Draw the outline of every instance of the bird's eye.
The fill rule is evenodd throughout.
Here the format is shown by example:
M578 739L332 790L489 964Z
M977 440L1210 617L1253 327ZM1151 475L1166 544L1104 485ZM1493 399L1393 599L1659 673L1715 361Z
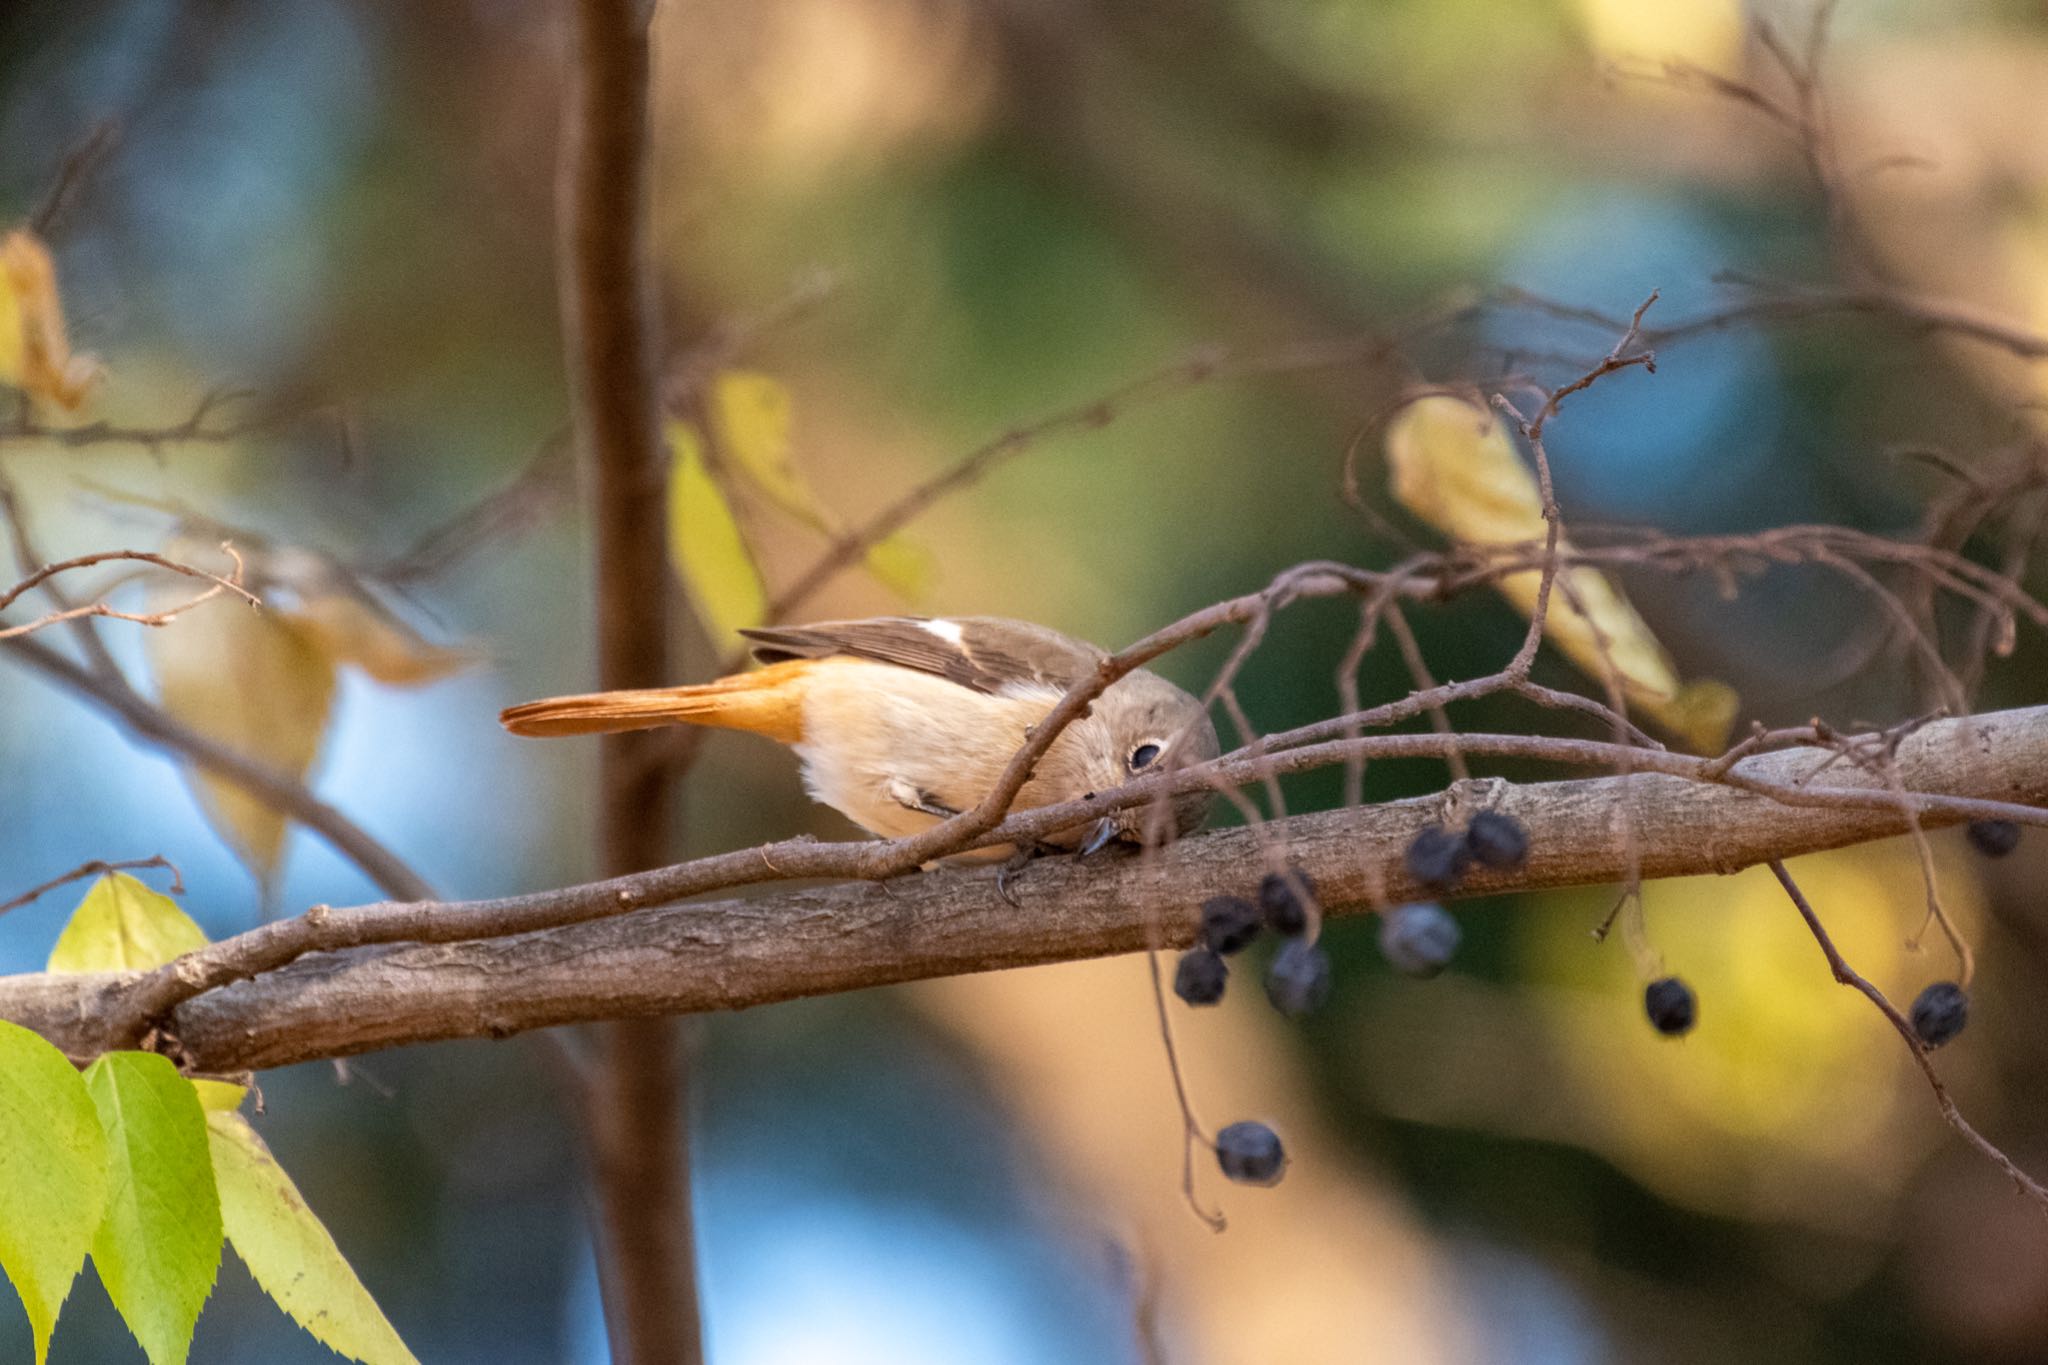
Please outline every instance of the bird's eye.
M1161 751L1161 746L1153 742L1146 742L1135 748L1129 756L1129 767L1134 771L1143 769L1157 759Z

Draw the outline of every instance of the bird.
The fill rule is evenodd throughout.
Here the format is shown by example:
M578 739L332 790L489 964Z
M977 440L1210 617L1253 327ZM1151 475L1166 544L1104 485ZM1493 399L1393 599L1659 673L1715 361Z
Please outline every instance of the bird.
M499 719L512 734L535 737L582 735L686 724L747 731L789 746L799 756L808 795L884 839L914 834L976 805L996 784L1012 757L1056 703L1109 656L1100 648L1046 627L1005 617L885 617L742 630L760 667L701 684L554 697L507 708ZM1115 788L1170 756L1177 766L1202 762L1219 755L1218 736L1202 701L1156 673L1137 668L1117 680L1054 740L1013 802L1012 810L1049 805ZM1137 806L1046 837L1036 849L996 846L957 855L965 860L994 860L1050 851L1094 852L1112 841L1143 844L1147 812ZM1172 798L1172 833L1176 838L1200 827L1213 794L1204 789Z

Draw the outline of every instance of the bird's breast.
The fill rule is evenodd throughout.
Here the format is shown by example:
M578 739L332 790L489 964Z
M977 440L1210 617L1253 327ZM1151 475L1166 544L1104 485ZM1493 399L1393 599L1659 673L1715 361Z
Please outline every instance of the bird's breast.
M1052 691L991 695L915 670L860 659L834 658L820 661L805 681L803 740L796 744L808 793L875 834L896 837L929 828L948 812L971 808L993 787L1012 756L1061 695ZM1034 788L1055 777L1063 767L1056 749L1041 765Z

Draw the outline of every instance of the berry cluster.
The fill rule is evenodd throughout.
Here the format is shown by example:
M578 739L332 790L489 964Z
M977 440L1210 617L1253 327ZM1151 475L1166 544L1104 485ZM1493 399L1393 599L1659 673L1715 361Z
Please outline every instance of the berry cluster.
M1491 810L1474 813L1461 832L1440 824L1427 825L1416 833L1404 853L1404 866L1412 879L1440 895L1456 890L1473 866L1502 871L1516 871L1526 865L1529 848L1527 832L1516 818Z
M1307 936L1316 917L1313 885L1303 872L1269 873L1258 887L1256 904L1237 896L1219 895L1203 903L1200 944L1183 954L1176 965L1174 992L1189 1005L1214 1005L1223 998L1229 977L1227 957L1240 953L1268 928L1285 940L1267 968L1266 989L1270 1002L1290 1018L1314 1010L1327 999L1332 981L1328 955Z
M1227 959L1243 951L1269 929L1283 940L1268 964L1265 984L1268 1001L1285 1016L1297 1017L1321 1007L1331 992L1331 963L1310 932L1321 918L1312 883L1299 870L1265 875L1253 900L1226 894L1212 897L1201 907L1200 944L1180 956L1174 976L1174 993L1191 1006L1219 1004L1231 973ZM1461 830L1436 822L1419 829L1403 852L1404 867L1413 880L1441 896L1455 891L1473 867L1512 872L1526 866L1530 852L1527 831L1514 817L1493 810L1474 813ZM1442 973L1457 951L1462 934L1457 923L1439 904L1419 903L1397 907L1382 914L1378 942L1388 964L1406 975L1426 979ZM1271 1187L1280 1181L1289 1162L1279 1135L1265 1123L1239 1120L1216 1133L1214 1149L1221 1172L1234 1183ZM1944 981L1925 987L1910 1007L1910 1028L1923 1047L1932 1051L1954 1039L1967 1024L1969 999L1959 983ZM1697 1025L1698 1001L1690 985L1669 974L1649 982L1642 995L1645 1013L1658 1034L1681 1037ZM1982 820L1969 823L1966 836L1979 853L1994 858L2010 855L2020 839L2020 826L2008 821Z
M1230 974L1229 960L1270 930L1282 940L1267 966L1265 989L1269 1002L1284 1015L1297 1018L1324 1005L1332 989L1331 961L1312 935L1320 917L1314 886L1306 875L1297 870L1264 876L1253 900L1226 894L1212 897L1201 906L1200 943L1180 956L1174 972L1174 993L1191 1006L1215 1005L1224 997ZM1494 812L1480 812L1457 834L1435 825L1421 831L1405 856L1410 871L1426 884L1452 887L1471 864L1510 871L1526 864L1528 845L1526 832L1515 818ZM1461 936L1457 923L1437 904L1411 904L1389 911L1382 916L1379 942L1389 963L1405 974L1425 979L1440 974L1456 953ZM1213 1144L1220 1169L1232 1182L1268 1186L1279 1182L1288 1161L1279 1136L1266 1124L1242 1120L1219 1131ZM1424 877L1417 864L1441 874Z
M1295 1018L1321 1006L1330 994L1332 980L1330 959L1309 935L1319 916L1313 883L1299 870L1265 875L1256 892L1256 903L1234 895L1216 895L1202 905L1199 945L1181 955L1174 974L1174 992L1189 1005L1216 1005L1224 996L1230 969L1226 959L1243 951L1269 929L1283 940L1268 966L1265 985L1269 1002L1283 1014ZM1281 1179L1288 1161L1280 1137L1267 1125L1254 1121L1239 1121L1224 1128L1216 1136L1214 1148L1221 1173L1235 1183L1272 1187Z

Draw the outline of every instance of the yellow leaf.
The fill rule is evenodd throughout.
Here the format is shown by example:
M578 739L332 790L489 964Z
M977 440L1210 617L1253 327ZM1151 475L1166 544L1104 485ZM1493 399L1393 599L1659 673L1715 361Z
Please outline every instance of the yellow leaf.
M23 388L27 351L27 341L23 303L7 273L0 268L0 382Z
M208 943L205 933L175 902L126 873L110 872L97 880L79 903L56 942L48 962L49 971L72 973L153 969Z
M768 598L762 576L735 517L731 502L708 470L697 431L677 421L667 428L672 460L668 491L668 535L670 556L705 627L722 652L737 644L737 630L765 622Z
M1678 5L1646 5L1637 0L1578 0L1577 7L1589 40L1600 54L1617 60L1679 60L1712 70L1740 69L1746 16L1740 0L1694 0Z
M1548 534L1536 479L1495 414L1453 397L1431 395L1406 406L1387 431L1386 446L1393 495L1405 508L1451 538L1472 547L1541 545ZM1667 652L1618 589L1600 571L1580 565L1557 574L1546 612L1545 633L1575 664L1598 680L1612 669L1629 703L1698 751L1712 751L1722 746L1740 703L1732 690L1712 680L1682 685ZM1503 574L1495 586L1523 616L1533 615L1542 577L1535 569ZM1559 554L1570 554L1570 543L1560 538Z
M792 399L786 387L767 375L744 371L723 371L717 376L710 394L711 413L719 436L719 456L748 479L783 510L826 534L836 534L836 524L794 465L792 453Z
M892 535L870 547L865 556L865 569L878 581L908 601L917 602L925 597L936 574L936 563L930 551L922 544Z
M238 599L219 598L193 609L163 629L149 632L145 642L162 705L174 718L284 776L302 780L316 757L326 725L335 681L335 663L314 637L284 614L254 608ZM275 872L288 823L280 812L236 784L187 764L185 772L215 828L266 884Z
M93 356L74 354L69 347L54 265L45 245L26 228L11 231L0 239L0 381L71 411L79 408L102 371Z
M207 1111L229 1113L237 1110L249 1091L247 1086L231 1082L194 1076L191 1081L198 1095L202 1108Z
M226 1237L259 1285L290 1316L318 1340L343 1355L369 1365L418 1365L415 1359L348 1264L329 1233L250 1124L236 1113L208 1110L206 1124Z
M711 393L711 412L720 437L719 455L778 508L830 538L845 536L844 524L822 503L794 463L791 431L793 402L786 387L768 375L745 371L724 371L718 376ZM907 600L918 601L928 590L936 569L930 552L916 543L894 535L869 548L864 558L865 568L879 582Z
M287 614L290 620L336 662L355 666L380 683L399 686L416 686L437 681L472 664L477 657L470 651L433 644L379 604L353 592L340 591L304 598L299 608Z

